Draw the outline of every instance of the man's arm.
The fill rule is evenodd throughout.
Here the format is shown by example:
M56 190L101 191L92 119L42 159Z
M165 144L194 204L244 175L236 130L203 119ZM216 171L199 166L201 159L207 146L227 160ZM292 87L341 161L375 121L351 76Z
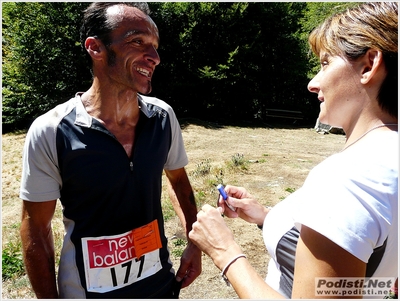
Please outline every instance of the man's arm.
M197 209L193 192L188 177L184 168L173 170L165 170L168 181L168 191L173 206L185 230L188 240L188 245L181 259L181 264L177 272L176 277L179 282L183 278L182 288L191 284L201 273L201 251L188 239L188 234L197 218Z
M197 209L193 192L192 188L184 168L174 170L165 170L166 175L168 180L168 191L173 207L182 223L182 224L185 229L186 235L191 231L192 225L197 219Z
M23 201L22 218L20 231L25 267L32 286L37 298L48 298L53 299L58 297L55 272L55 257L53 236L51 223L55 210L56 204L56 200L44 202L35 202Z

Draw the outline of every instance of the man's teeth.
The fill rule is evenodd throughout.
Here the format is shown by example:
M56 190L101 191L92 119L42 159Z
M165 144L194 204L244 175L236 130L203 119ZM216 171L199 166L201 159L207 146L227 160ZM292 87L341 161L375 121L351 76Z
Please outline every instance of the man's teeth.
M145 76L149 77L150 73L150 72L142 68L137 68L136 70L141 74Z

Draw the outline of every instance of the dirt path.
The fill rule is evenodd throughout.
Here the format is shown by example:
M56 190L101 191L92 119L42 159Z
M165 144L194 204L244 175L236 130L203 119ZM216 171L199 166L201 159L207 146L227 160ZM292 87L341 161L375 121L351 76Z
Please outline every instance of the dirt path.
M301 186L311 168L333 153L339 151L344 144L344 135L320 135L312 129L305 129L226 127L205 123L183 125L183 135L189 160L187 169L199 207L206 203L215 205L218 195L215 187L217 183L231 184L245 187L265 205L274 205ZM2 135L2 225L3 229L2 242L3 248L10 242L17 243L21 208L21 202L18 197L19 184L21 172L21 163L22 145L25 137L23 133L18 135ZM203 255L203 272L192 285L181 291L181 299L228 299L237 298L236 293L221 280L219 271L208 257ZM261 231L255 226L236 219L230 221L227 217L226 221L251 263L263 278L266 274L266 268L269 258L263 243ZM14 281L3 282L2 299L28 299L34 297L26 276ZM183 237L181 227L177 217L167 208L164 216L168 216L165 224L167 237ZM60 209L59 209L53 224L55 228L56 248L60 248L63 232ZM170 239L170 248L175 269L179 267L179 239ZM162 199L167 200L165 191Z
M324 135L316 133L314 129L282 129L260 128L222 127L210 125L191 125L184 128L183 135L190 163L187 167L195 192L202 195L200 206L204 203L214 204L218 196L217 192L206 185L207 181L215 184L214 180L221 180L225 184L232 184L245 187L264 204L273 206L295 190L300 188L310 170L325 158L341 149L344 144L345 137L341 135ZM203 272L193 284L181 291L181 298L188 299L235 299L237 295L232 287L228 287L221 279L220 272L214 265L208 256L203 255ZM232 230L237 241L241 246L251 264L264 279L266 275L266 269L269 257L264 245L261 232L255 225L249 224L239 219L231 220L227 218L226 222ZM236 170L230 171L227 167L235 154L242 154L245 161L251 161L247 165L247 169L240 172ZM196 177L192 175L205 160L212 166L210 173L204 177ZM178 220L174 219L167 222L166 232L172 236L175 232L179 232ZM176 268L179 264L179 259L172 257Z

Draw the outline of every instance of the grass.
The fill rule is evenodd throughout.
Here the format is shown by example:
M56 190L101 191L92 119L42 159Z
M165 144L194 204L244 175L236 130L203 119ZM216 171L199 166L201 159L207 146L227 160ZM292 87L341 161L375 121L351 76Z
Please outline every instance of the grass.
M296 189L294 188L289 187L284 190L287 192L292 193L296 191Z
M199 163L195 164L195 168L188 174L189 179L192 184L195 194L195 198L198 208L201 208L205 203L215 206L218 196L216 188L218 184L224 184L224 174L246 171L248 168L248 163L242 154L235 154L221 166L214 162L212 162L210 158L201 159ZM187 244L186 240L179 238L172 239L171 254L175 257L180 259ZM176 215L169 199L164 200L163 210L164 216L171 218Z
M19 277L25 274L25 271L22 256L21 245L21 241L15 242L10 240L3 249L2 252L2 280L14 279Z
M164 221L166 222L168 221L176 215L174 209L170 200L165 195L162 199L162 209L164 217Z
M224 183L224 174L239 171L246 171L248 168L248 163L243 154L236 154L227 159L225 165L221 166L216 165L209 157L195 165L195 169L189 174L189 178L192 183L194 182L196 202L200 208L204 203L211 203L207 200L213 200L217 198L216 186L221 183ZM25 270L22 258L21 243L19 236L19 231L20 223L7 224L3 223L3 233L7 233L7 242L3 243L2 252L2 282L11 281L16 290L19 286L23 287L26 280ZM62 212L61 208L57 208L53 222L53 232L55 244L56 256L56 263L58 266L63 238ZM13 183L14 187L8 187L14 191L18 189L19 181L19 168L15 165L19 164L19 156L7 162L3 161L3 166L10 166L9 172L17 176L11 181L4 182L3 185L10 185ZM176 216L175 212L167 194L163 192L162 201L162 206L165 222L169 221ZM172 241L171 254L177 258L181 257L187 243L185 239L177 238ZM5 149L6 152L11 154L13 150L9 144ZM13 198L15 202L21 202L14 194ZM6 194L9 189L5 188ZM14 186L17 181L18 185Z
M227 166L232 170L238 169L239 170L247 170L248 168L248 164L249 162L245 160L244 155L244 154L237 153L232 156L230 161L227 162Z
M221 166L216 162L212 162L210 158L203 159L197 164L195 166L194 170L189 173L189 179L195 191L196 202L199 208L206 203L210 204L210 199L213 202L218 196L216 188L218 184L224 184L225 180L224 178L225 174L231 174L245 172L248 170L249 162L245 159L244 154L237 153L233 155L225 161L225 164ZM210 205L215 205L214 202Z
M291 130L281 130L237 128L232 127L212 129L196 126L189 126L183 133L190 162L186 169L193 188L197 205L200 209L205 203L215 206L219 194L215 187L219 184L229 184L245 187L265 205L274 205L301 186L309 169L336 149L341 149L344 139L340 137L318 135L312 130L303 130L297 135ZM18 196L21 171L22 146L25 138L25 132L2 135L2 272L3 276L2 287L2 299L31 299L35 297L32 291L22 263L20 238L19 234L21 207L22 203ZM179 264L179 259L186 245L183 232L171 239L178 229L180 224L166 191L165 177L163 177L162 209L168 234L172 261L176 261L175 266ZM56 266L58 264L64 233L61 204L58 202L55 215L52 222L56 254ZM214 273L214 267L211 261L209 266L204 266L202 275L196 283L182 292L191 299L201 295L199 289L209 285ZM225 287L214 281L210 287L209 298L229 299L237 295L225 292ZM246 231L240 222L232 221L229 225L238 232ZM306 140L306 152L299 152L299 145L305 144ZM238 239L248 239L252 232L245 235L237 235ZM293 152L288 152L288 147L293 147ZM251 244L255 241L251 235ZM291 142L283 145L283 141ZM313 157L317 151L319 156ZM266 267L261 266L263 272ZM258 235L257 230L254 235Z
M210 163L211 160L208 158L204 160L197 164L195 170L191 172L191 176L196 177L200 177L209 175L212 167Z
M182 255L185 248L186 248L187 242L186 240L179 238L172 240L173 248L171 254L177 258L180 258Z
M224 184L224 174L241 171L246 171L248 168L248 163L245 159L243 154L236 154L231 156L230 160L227 160L223 166L219 166L216 162L212 162L210 158L201 159L199 163L195 164L195 168L190 172L188 174L189 179L192 184L194 190L196 203L199 209L206 203L215 206L218 195L216 188L218 184ZM162 208L165 222L170 220L177 215L176 214L169 198L167 194L163 194ZM187 244L186 240L179 238L174 238L170 247L172 255L177 258L181 257Z

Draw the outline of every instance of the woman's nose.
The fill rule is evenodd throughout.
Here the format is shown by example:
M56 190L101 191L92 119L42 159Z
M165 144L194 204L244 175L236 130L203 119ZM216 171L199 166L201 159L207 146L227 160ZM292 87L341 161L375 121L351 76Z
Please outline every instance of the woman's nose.
M319 87L319 82L318 77L319 73L309 82L307 87L310 92L315 93L319 93L320 88Z

